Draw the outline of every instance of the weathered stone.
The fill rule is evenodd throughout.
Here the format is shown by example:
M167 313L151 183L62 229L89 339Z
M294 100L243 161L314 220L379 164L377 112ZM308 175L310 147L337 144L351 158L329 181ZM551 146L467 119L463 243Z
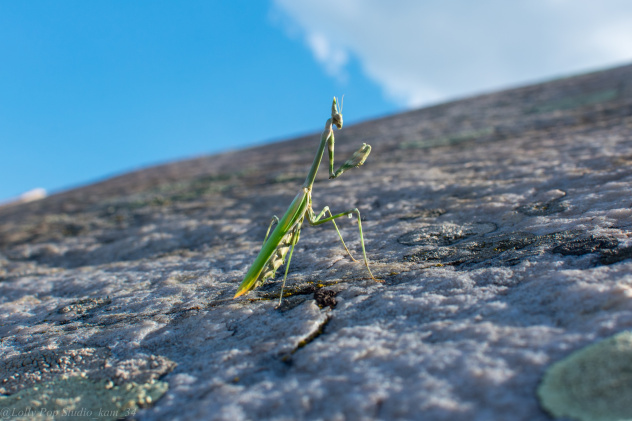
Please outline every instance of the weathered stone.
M349 259L332 225L305 226L294 252L281 307L277 308L283 269L258 289L237 300L231 299L259 249L272 215L281 216L297 192L317 149L319 134L263 146L149 168L31 202L0 207L0 393L8 395L0 407L15 406L19 396L66 405L74 398L51 393L51 385L76 394L77 402L126 397L138 409L134 419L303 419L546 420L550 417L539 408L536 391L546 369L575 350L630 328L632 321L632 199L632 65L463 100L349 126L336 133L336 162L344 162L364 141L373 147L366 163L331 182L322 168L314 186L315 211L328 204L334 212L360 208L367 254L377 282L370 278L363 261L356 219L338 219L338 226L357 263ZM586 387L578 397L589 406L595 394ZM313 118L324 123L330 104L323 104L323 114Z

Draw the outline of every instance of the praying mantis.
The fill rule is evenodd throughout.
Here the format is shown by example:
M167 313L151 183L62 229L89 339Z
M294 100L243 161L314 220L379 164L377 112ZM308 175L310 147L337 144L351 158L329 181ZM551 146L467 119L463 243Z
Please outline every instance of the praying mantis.
M268 228L261 250L239 286L234 298L241 296L262 285L266 280L274 277L278 268L287 260L279 301L280 306L283 297L283 293L294 248L298 242L302 225L306 219L311 226L321 225L331 220L345 249L353 261L356 261L350 253L334 220L344 216L351 218L356 213L364 262L371 278L379 282L371 272L366 254L361 222L360 211L356 208L334 215L327 205L317 216L312 208L312 189L326 146L329 154L329 179L335 179L349 169L361 166L367 158L371 150L371 146L365 143L339 168L334 172L334 126L341 130L343 125L342 110L342 102L339 110L336 97L334 97L331 109L331 117L327 120L316 155L308 174L300 190L281 219L274 216ZM276 223L275 229L270 234L270 229Z

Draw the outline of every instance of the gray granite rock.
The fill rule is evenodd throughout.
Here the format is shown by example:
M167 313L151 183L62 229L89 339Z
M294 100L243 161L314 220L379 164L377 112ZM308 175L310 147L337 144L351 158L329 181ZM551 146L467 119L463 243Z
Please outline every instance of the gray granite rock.
M323 167L314 188L314 208L329 205L334 212L356 207L362 212L367 251L379 284L369 278L363 265L348 259L332 226L305 227L293 257L284 305L275 309L282 275L241 299L231 299L260 246L272 214L281 215L301 185L319 141L319 134L275 144L150 168L31 202L0 207L0 382L0 407L9 408L12 395L77 374L100 384L110 380L114 387L165 381L169 388L159 400L137 402L137 419L304 419L545 420L551 417L540 407L536 391L547 367L587 345L632 327L632 65L463 100L345 127L335 135L339 163L366 141L374 150L364 166L330 182ZM360 256L356 222L344 219L338 224L353 254ZM329 104L323 104L323 114L314 119L327 120Z

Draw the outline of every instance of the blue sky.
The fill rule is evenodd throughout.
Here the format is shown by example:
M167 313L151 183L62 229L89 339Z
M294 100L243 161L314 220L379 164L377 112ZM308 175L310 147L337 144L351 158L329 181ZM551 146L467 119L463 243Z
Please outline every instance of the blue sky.
M0 0L0 203L39 186L52 193L153 164L245 147L321 130L333 95L345 95L345 124L474 94L632 62L632 3L627 0L516 0L511 2L496 0L391 0L274 0L188 1L134 0L18 1Z

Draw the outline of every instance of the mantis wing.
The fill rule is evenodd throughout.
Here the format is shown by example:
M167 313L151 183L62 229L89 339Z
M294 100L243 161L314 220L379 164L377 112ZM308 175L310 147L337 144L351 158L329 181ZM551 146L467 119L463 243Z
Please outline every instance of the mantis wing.
M309 201L309 190L303 189L294 199L288 209L266 241L238 289L234 297L234 299L246 293L260 285L267 279L274 276L276 270L283 263L286 254L289 249L292 236L292 230L299 221L304 217Z

